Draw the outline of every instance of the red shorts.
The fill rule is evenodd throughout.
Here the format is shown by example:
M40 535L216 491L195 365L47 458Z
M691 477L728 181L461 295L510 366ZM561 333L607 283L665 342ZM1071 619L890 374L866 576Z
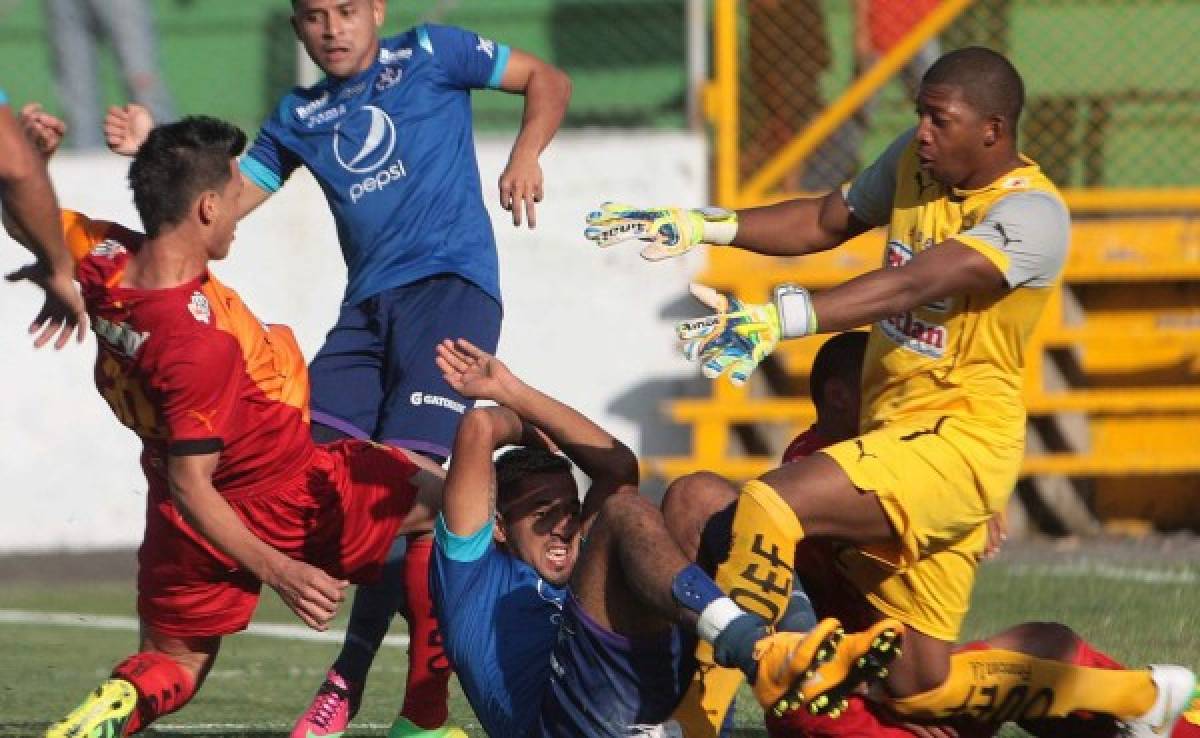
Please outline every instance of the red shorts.
M377 581L388 551L414 501L416 488L410 480L418 468L397 449L350 439L317 447L308 470L274 488L225 498L253 534L286 555L321 568L330 575L357 583ZM138 612L143 622L167 636L186 637L225 635L245 629L257 604L261 582L206 542L183 519L167 491L152 489L148 501L145 535L139 551Z

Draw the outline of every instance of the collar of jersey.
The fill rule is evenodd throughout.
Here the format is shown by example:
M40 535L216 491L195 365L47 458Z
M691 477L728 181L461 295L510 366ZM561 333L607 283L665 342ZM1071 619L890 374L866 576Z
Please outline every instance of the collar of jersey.
M972 189L952 188L953 194L958 197L965 198L980 194L999 187L1005 182L1014 178L1030 177L1040 173L1040 165L1024 154L1017 154L1024 165L1004 173L988 184L980 188Z

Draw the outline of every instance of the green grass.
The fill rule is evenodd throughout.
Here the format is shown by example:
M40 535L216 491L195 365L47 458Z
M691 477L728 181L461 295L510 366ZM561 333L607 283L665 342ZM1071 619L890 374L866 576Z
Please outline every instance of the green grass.
M1181 660L1192 668L1200 651L1200 631L1193 627L1194 613L1200 610L1200 588L1193 585L1199 570L1195 564L1138 565L1140 570L1167 574L1165 582L1130 581L1100 574L1001 562L983 568L964 638L977 638L1024 620L1056 620L1071 624L1100 648L1131 664ZM228 639L208 683L190 706L161 722L162 735L283 736L314 690L336 650L336 644L287 641L244 635ZM37 735L41 725L72 707L134 645L134 633L48 626L0 624L0 647L5 667L0 675L0 737ZM121 583L94 583L83 585L3 583L0 608L121 615L133 615L131 588ZM355 722L378 726L389 723L402 693L405 658L398 648L386 649L376 660L364 706ZM455 683L451 707L453 718L473 736L483 735ZM262 622L296 622L273 595L267 595L255 620ZM760 735L758 711L750 698L739 700L739 721L745 736ZM208 723L243 725L243 730L184 728ZM384 736L385 729L377 727L351 731L354 736Z

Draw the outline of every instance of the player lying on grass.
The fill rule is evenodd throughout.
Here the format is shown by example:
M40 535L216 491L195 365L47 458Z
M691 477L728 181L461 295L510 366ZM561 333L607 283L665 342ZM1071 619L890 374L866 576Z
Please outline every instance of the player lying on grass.
M444 510L436 524L432 587L447 649L468 699L489 736L625 736L636 725L661 723L668 717L692 676L691 650L697 636L714 645L717 661L747 673L759 702L770 709L793 692L817 711L833 707L850 688L877 675L894 654L900 631L891 620L878 623L868 632L840 637L836 620L825 620L806 634L771 634L761 620L742 611L682 553L661 513L637 493L638 465L631 451L580 413L521 382L499 361L462 339L440 345L437 360L448 381L468 397L501 403L469 412L456 437L444 493ZM581 505L570 461L593 480ZM493 463L495 450L520 444ZM770 580L756 587L791 585Z
M907 624L905 651L886 679L892 708L912 717L938 716L995 687L998 706L1052 689L1045 714L1063 716L1080 709L1119 715L1141 736L1170 726L1195 685L1195 675L1182 667L1155 667L1150 671L1091 670L1088 690L1063 689L1060 680L1075 668L1024 654L994 651L968 661L953 656L987 533L987 521L1005 507L1017 480L1025 445L1026 413L1021 388L1028 338L1059 281L1069 239L1070 216L1055 186L1017 146L1018 121L1024 102L1024 84L1011 62L992 50L975 46L946 53L926 72L916 99L917 127L902 134L845 189L741 212L607 207L591 215L588 236L603 246L636 237L650 242L643 254L652 259L676 255L701 242L730 244L763 254L797 256L833 248L876 226L888 226L883 267L816 294L794 285L781 287L770 305L742 305L706 289L697 292L718 314L680 325L687 354L699 359L709 377L725 372L742 382L780 340L873 325L864 370L860 434L747 483L738 496L730 554L717 570L715 581L726 591L737 592L750 572L789 576L787 556L776 564L754 547L790 552L808 536L851 542L843 569L876 610ZM788 597L786 593L772 596L772 608L758 613L776 619Z
M1027 693L1027 702L1014 701L1005 707L987 696L996 692L987 684L975 698L923 725L904 720L878 701L854 695L837 719L796 710L783 716L766 715L768 734L774 738L926 738L956 735L960 738L990 738L1004 721L1020 719L1021 728L1037 736L1070 736L1074 738L1117 738L1123 726L1108 715L1073 714L1064 718L1038 718L1036 706L1050 698ZM859 332L838 334L827 340L816 353L810 373L810 394L818 415L813 426L791 442L784 454L783 463L791 463L856 434L862 366L868 335ZM867 627L881 616L839 570L839 553L847 546L832 541L804 540L796 549L797 581L804 585L798 595L810 599L796 612L816 611L814 616L835 617L852 628ZM1052 623L1024 623L981 641L960 646L953 659L987 659L989 650L1016 652L1075 666L1115 669L1124 668L1063 625ZM729 512L717 513L708 520L707 511L729 506L735 498L735 488L725 480L715 477L683 479L668 491L666 513L676 517L695 516L695 526L706 526L699 560L717 562L728 547ZM1181 738L1191 724L1181 717L1174 731ZM792 607L779 624L780 629L791 629ZM985 554L995 553L994 543ZM796 626L805 627L806 617Z
M238 296L208 272L208 262L226 257L234 235L241 183L236 160L246 141L242 131L212 118L192 118L154 129L133 160L128 177L146 234L65 210L62 223L98 343L95 378L99 390L119 420L142 439L141 461L148 487L145 536L139 552L137 608L141 625L141 645L77 708L47 730L48 738L129 736L190 701L212 666L223 636L245 629L265 582L306 625L323 631L342 600L348 581L365 582L377 577L395 536L430 530L440 500L441 470L432 463L398 449L354 440L316 447L309 437L307 373L301 352L287 326L261 324ZM21 241L25 235L8 222L11 234Z

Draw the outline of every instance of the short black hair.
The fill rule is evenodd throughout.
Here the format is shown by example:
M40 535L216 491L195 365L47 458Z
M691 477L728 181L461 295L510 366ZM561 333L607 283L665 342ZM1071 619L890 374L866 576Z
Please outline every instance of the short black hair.
M525 447L517 447L504 452L495 462L495 468L497 484L497 508L503 508L516 497L519 482L531 474L564 472L570 474L572 467L570 461L560 455L541 448Z
M1018 121L1024 105L1025 91L1021 76L1011 62L1002 54L986 47L971 46L949 52L940 57L927 71L922 79L922 85L944 85L958 88L968 104L983 116L997 115L1004 118L1010 132L1015 134Z
M215 118L204 116L191 116L174 123L156 126L138 150L129 169L128 180L133 193L135 206L141 217L147 236L156 237L164 227L181 223L195 199L203 192L223 188L231 177L230 160L240 155L246 144L246 135L236 126Z
M829 380L836 377L845 379L860 375L866 351L868 333L860 331L852 331L834 335L823 344L815 356L810 373L810 394L813 402L818 405L823 402L825 387Z

